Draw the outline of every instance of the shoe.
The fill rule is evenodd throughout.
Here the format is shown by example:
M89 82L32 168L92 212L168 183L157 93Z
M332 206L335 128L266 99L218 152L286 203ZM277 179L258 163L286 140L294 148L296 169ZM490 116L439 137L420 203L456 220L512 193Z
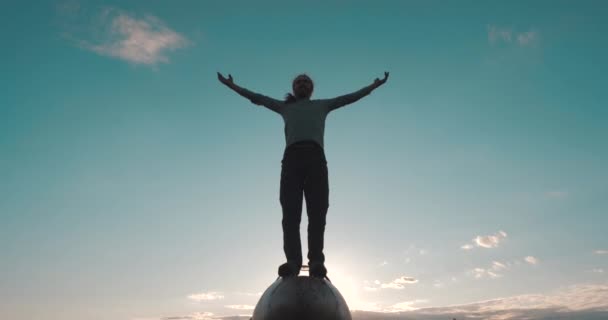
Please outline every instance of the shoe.
M278 272L279 276L281 277L298 276L301 268L301 265L297 265L296 263L291 262L287 262L278 267Z
M327 272L327 270L323 263L309 263L310 268L309 271L309 275L313 277L324 278L326 278Z

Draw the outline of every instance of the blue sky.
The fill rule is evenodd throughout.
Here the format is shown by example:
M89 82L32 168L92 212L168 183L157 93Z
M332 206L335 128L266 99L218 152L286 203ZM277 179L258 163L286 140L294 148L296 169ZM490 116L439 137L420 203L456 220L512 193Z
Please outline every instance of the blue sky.
M306 72L315 81L315 98L327 98L355 91L390 71L389 81L364 99L332 113L326 121L325 144L330 183L330 206L327 219L325 255L330 276L353 310L389 312L469 304L496 298L514 308L513 300L541 308L550 304L585 311L588 297L607 297L592 307L608 308L608 214L608 155L605 90L608 69L607 6L603 1L463 2L425 1L237 2L187 1L46 1L35 3L2 3L0 103L0 316L13 319L160 319L167 317L204 319L250 313L260 294L276 277L276 269L283 261L279 192L280 162L285 144L282 117L233 93L217 81L216 71L232 74L237 85L281 99L298 73ZM302 234L305 238L307 219L303 218Z

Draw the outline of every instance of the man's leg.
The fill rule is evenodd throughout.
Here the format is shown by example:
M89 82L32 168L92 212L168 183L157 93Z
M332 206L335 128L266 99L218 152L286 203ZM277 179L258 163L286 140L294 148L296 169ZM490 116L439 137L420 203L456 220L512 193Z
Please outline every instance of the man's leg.
M282 165L280 188L280 201L282 208L283 245L286 258L289 263L293 263L298 266L302 266L302 253L300 235L300 225L302 212L303 190L306 171L301 169L301 165L299 165L297 157L290 157L283 160Z
M319 158L309 169L308 177L304 187L309 224L308 225L308 249L309 247L308 257L312 269L312 264L323 264L325 260L323 252L324 244L324 234L326 222L326 217L329 205L329 189L327 164L324 158Z

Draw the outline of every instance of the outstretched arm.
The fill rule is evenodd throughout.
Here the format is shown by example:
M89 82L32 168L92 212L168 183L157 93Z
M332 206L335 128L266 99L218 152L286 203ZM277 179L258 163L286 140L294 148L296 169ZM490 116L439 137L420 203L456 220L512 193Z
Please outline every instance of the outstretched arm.
M240 95L248 99L255 104L264 106L271 110L276 112L280 114L281 109L283 106L283 102L269 97L258 93L253 92L235 84L231 75L229 74L227 79L222 74L218 72L218 80L225 85Z
M357 101L370 93L377 88L382 85L387 81L389 73L385 71L385 75L383 79L376 78L373 83L357 91L328 100L328 112Z

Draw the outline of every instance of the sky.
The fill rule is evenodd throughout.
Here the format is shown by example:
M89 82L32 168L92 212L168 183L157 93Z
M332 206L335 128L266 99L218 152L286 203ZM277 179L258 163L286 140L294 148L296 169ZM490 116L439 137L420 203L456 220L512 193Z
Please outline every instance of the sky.
M326 122L325 147L331 191L324 246L329 277L352 309L382 314L420 311L427 315L466 312L489 312L487 318L513 319L522 315L493 313L511 309L558 310L576 312L608 310L608 155L605 90L608 67L608 4L603 1L183 1L5 1L1 2L0 112L0 319L110 319L117 320L212 319L236 315L250 315L261 294L277 278L277 267L284 262L279 195L281 161L285 145L282 117L241 97L217 82L217 72L231 74L238 85L281 100L290 90L292 79L305 72L315 81L314 98L329 98L358 90L390 71L387 83L359 101L330 113ZM300 234L305 240L307 220L304 210Z

